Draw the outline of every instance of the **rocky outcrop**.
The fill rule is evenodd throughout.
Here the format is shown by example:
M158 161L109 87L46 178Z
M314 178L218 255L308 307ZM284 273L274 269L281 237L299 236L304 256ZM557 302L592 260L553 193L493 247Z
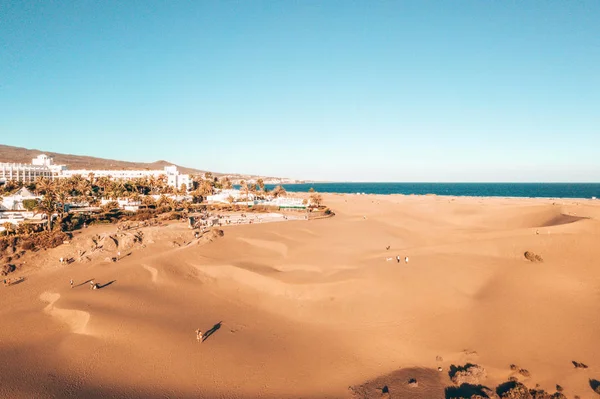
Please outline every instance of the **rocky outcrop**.
M478 384L487 377L487 373L483 367L473 364L468 363L463 366L458 366L452 365L450 368L449 375L452 382L458 385L467 384Z

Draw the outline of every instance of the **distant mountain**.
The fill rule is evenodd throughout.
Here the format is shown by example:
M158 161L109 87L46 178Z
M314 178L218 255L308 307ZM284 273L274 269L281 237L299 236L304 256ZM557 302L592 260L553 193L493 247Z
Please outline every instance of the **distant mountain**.
M13 163L23 163L30 164L31 160L41 154L45 154L53 157L56 164L65 165L70 169L93 169L116 170L142 170L146 169L151 170L162 169L166 166L175 165L165 160L161 160L150 163L124 161L68 154L64 154L4 145L0 144L0 163L4 162ZM262 176L239 174L229 174L212 172L215 177L228 176L234 180L244 179L252 180ZM176 165L178 169L181 173L188 174L203 174L207 171ZM264 179L289 182L291 180L272 177L261 177Z

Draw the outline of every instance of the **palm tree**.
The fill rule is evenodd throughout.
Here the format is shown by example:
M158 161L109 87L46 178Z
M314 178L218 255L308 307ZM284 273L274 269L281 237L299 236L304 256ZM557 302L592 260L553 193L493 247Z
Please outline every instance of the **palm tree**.
M142 197L139 192L136 191L129 194L128 198L133 202L136 203L136 204L141 202L142 198Z
M55 207L58 212L60 223L64 218L66 204L71 196L72 191L71 190L71 183L67 180L69 179L65 179L60 181L56 184L55 193L56 206Z
M98 189L97 193L99 197L104 197L106 194L107 190L111 183L111 181L109 177L106 176L102 176L96 179L96 185Z
M314 193L310 195L310 199L312 203L316 205L318 207L320 206L322 201L322 197L321 195L317 193Z
M144 198L143 196L142 202L144 205L151 206L156 206L156 200L151 196L145 196Z
M36 188L37 194L45 194L50 191L52 191L55 187L55 181L52 180L44 177L38 177L36 181Z
M287 193L285 189L280 185L278 185L271 191L272 195L277 198L278 197L285 196Z
M159 193L168 193L167 188L171 187L167 185L168 181L168 179L166 175L161 175L156 179L156 183L158 190L159 188Z
M203 180L198 190L201 196L205 197L213 194L213 187L210 180Z
M117 200L117 199L122 197L126 191L124 184L120 181L112 181L108 188L107 195L110 199Z
M265 186L264 182L262 178L258 178L260 179L257 179L256 183L260 189L260 190L264 192L265 188Z
M221 184L224 189L230 189L234 186L233 185L230 179L226 176L221 179Z
M38 204L36 208L36 213L41 213L47 216L48 221L47 222L47 229L49 232L52 228L52 217L56 211L57 205L56 198L54 192L50 191L43 195L42 200Z
M6 233L4 234L8 235L12 232L13 228L13 224L10 222L6 222L2 224L2 227L4 227Z
M248 201L248 193L249 189L248 184L245 180L241 180L240 183L240 190L245 192L246 194L246 201Z
M75 188L76 192L82 197L83 201L88 202L89 202L92 196L92 185L90 181L85 179L81 179L78 184Z
M4 184L4 188L6 192L11 192L22 187L23 185L23 183L19 181L13 179L8 181Z
M76 174L67 179L70 189L71 192L77 191L77 189L81 184L81 182L86 180L81 176L82 175Z
M163 194L163 195L160 196L156 202L156 205L159 207L167 206L173 209L174 205L174 201Z

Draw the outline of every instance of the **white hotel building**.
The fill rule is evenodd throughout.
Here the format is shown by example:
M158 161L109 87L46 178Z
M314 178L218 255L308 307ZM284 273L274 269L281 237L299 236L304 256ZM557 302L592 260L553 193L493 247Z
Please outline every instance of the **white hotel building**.
M12 163L0 163L0 184L10 180L21 181L28 183L35 181L38 177L43 177L52 179L59 176L61 172L66 168L62 165L54 165L52 158L42 154L32 160L32 164Z
M88 170L84 169L78 170L69 170L63 165L54 165L52 158L42 154L32 160L32 164L4 163L0 163L0 184L13 180L28 183L35 181L39 177L44 177L53 179L80 175L86 179L91 173L96 177L108 177L118 180L128 180L136 178L167 176L167 185L180 188L184 183L189 190L191 187L191 180L189 175L185 174L180 174L176 166L167 166L162 170Z

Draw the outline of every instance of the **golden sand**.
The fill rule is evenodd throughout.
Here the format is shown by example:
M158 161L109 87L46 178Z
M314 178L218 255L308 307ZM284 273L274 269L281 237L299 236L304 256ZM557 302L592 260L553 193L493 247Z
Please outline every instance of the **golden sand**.
M353 392L347 388L386 377L401 384L390 397L444 398L444 387L451 385L448 367L472 362L483 366L488 374L482 384L493 388L510 376L552 392L559 383L568 397L596 398L589 381L600 379L600 204L596 201L442 197L430 196L324 195L324 200L337 214L329 219L223 227L225 236L199 244L184 222L144 229L144 244L118 250L127 256L115 263L107 261L117 251L91 251L90 235L117 231L114 226L91 227L76 235L70 245L26 255L20 273L27 278L23 284L2 288L0 343L0 398L71 397L192 398L350 398ZM82 261L62 266L57 259L76 255L85 250ZM523 257L526 250L540 255L544 262L530 262ZM197 343L195 330L210 331L214 332L202 343ZM528 378L509 369L511 363L528 370ZM92 291L86 281L92 279L105 288ZM403 382L413 377L422 383L410 388ZM571 361L586 363L587 369L576 369ZM69 288L71 277L77 286Z

